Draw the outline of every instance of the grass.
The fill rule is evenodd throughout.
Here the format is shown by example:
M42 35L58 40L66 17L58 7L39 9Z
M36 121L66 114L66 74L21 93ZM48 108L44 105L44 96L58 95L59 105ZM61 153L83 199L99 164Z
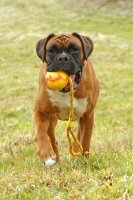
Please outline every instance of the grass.
M70 7L70 0L60 4L60 1L45 1L25 0L21 1L1 0L0 13L1 18L0 47L0 107L1 107L0 120L0 199L9 200L21 199L28 200L33 199L40 200L42 199L53 200L79 200L83 199L88 200L112 200L116 199L120 200L133 199L133 108L132 104L133 100L133 42L132 38L133 28L133 17L132 12L115 13L110 10L95 10L95 3L92 10L82 4L82 12L79 7ZM38 76L41 63L35 52L35 46L38 40L53 32L65 32L63 31L72 32L76 31L91 37L94 42L95 48L91 58L101 85L101 90L95 114L95 126L92 139L90 158L78 158L73 162L69 153L65 129L66 123L59 121L56 132L59 143L61 161L61 165L56 165L51 168L45 168L43 164L37 155L34 140L34 130L32 122L33 109L38 87ZM73 123L74 132L76 130L76 123Z

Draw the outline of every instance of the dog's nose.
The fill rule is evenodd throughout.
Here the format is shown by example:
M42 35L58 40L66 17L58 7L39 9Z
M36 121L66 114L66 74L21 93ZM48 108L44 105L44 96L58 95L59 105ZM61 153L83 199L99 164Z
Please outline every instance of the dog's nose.
M63 52L63 53L58 56L58 62L60 62L65 63L69 61L69 57L68 54L67 54Z

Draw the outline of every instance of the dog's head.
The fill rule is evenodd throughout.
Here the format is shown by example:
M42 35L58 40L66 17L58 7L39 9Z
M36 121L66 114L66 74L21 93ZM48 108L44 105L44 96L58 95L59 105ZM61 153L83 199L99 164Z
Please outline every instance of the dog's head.
M79 34L74 32L75 33L69 34L64 34L66 33L55 35L56 34L51 34L47 37L43 39L39 40L36 46L36 50L38 57L43 61L41 62L46 62L47 67L47 71L52 72L63 70L68 73L68 75L72 77L73 82L73 86L75 90L80 82L81 81L82 71L84 64L84 60L88 60L87 59L93 50L93 44L92 40L88 37L80 35ZM59 91L63 92L67 92L70 90L69 83L66 87Z

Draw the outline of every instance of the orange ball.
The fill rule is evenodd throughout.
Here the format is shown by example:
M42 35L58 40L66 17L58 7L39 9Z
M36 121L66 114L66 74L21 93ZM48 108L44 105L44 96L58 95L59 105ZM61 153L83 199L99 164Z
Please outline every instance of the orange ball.
M47 82L48 87L54 90L58 90L62 89L67 85L68 81L68 74L64 71L58 71L56 72L47 72L45 78L46 84Z

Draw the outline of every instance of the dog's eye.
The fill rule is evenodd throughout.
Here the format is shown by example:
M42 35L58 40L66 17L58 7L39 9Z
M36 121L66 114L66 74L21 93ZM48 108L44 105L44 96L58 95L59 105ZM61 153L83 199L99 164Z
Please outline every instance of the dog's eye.
M73 47L72 49L71 47L71 53L78 53L79 50L77 48Z
M48 52L48 53L53 54L55 53L55 50L54 49L50 49Z

